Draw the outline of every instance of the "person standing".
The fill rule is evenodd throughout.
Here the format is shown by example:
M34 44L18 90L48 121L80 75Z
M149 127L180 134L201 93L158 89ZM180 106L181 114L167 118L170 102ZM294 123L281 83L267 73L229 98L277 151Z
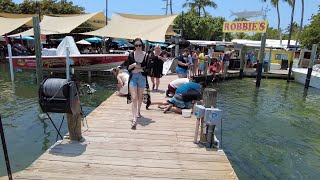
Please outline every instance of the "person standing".
M184 49L183 54L178 57L178 66L176 68L176 72L179 78L187 78L188 72L189 63L188 62L189 49L185 48L187 49Z
M198 71L199 57L200 52L201 51L197 50L193 53L192 59L193 57L194 62L193 67L193 76L196 76Z
M141 39L140 38L136 38L133 42L135 49L132 53L129 54L128 61L128 70L130 74L129 83L129 89L130 93L127 98L130 98L132 102L132 115L133 117L131 127L132 125L132 129L136 129L136 120L141 117L141 107L143 99L143 95L144 89L147 85L147 74L148 58L147 54L143 50L143 43Z
M165 53L166 52L161 52L161 46L158 44L156 44L154 48L154 52L151 53L150 57L150 61L152 64L152 69L150 75L153 86L152 84L152 90L158 92L159 90L160 78L164 75L162 74L163 70L163 64L166 60L167 62L167 57Z
M199 76L202 75L203 70L204 72L205 66L205 56L204 49L203 49L199 56L199 61L198 74Z

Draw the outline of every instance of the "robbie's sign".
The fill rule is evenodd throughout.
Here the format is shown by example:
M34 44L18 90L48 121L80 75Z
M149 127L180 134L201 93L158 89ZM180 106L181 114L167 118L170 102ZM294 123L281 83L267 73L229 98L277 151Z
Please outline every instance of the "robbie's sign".
M267 29L268 22L266 21L237 21L235 22L224 22L223 27L223 32L252 32L265 33Z

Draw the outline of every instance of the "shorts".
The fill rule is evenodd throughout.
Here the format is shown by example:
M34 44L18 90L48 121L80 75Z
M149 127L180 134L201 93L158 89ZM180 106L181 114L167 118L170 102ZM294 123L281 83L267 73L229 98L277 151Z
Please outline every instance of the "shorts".
M171 104L172 104L176 107L183 109L187 109L191 108L191 102L185 102L183 101L181 96L176 94L177 95L175 95L171 98L168 100L166 101Z
M176 73L179 74L188 74L188 70L186 69L181 68L177 66L176 69Z
M168 85L168 89L169 93L174 94L175 94L176 90L176 88L172 87L169 83Z
M199 63L198 68L200 69L198 70L204 71L205 67L205 63Z
M130 80L129 85L130 86L141 88L145 88L146 86L146 77L141 74L143 73L138 72L140 73L133 74Z

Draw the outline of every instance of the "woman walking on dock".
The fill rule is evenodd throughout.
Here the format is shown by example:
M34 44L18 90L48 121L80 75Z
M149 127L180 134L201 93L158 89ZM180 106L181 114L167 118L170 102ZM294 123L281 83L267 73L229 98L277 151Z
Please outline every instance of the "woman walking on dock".
M130 54L128 58L128 70L130 74L129 83L129 87L130 93L128 97L132 102L132 113L133 117L132 122L132 129L136 129L136 120L141 117L141 113L140 112L143 99L143 95L144 89L147 85L148 87L147 80L147 74L148 58L147 53L146 53L142 50L143 48L143 44L142 39L139 38L135 39L133 43L135 47L135 50L131 53ZM148 104L147 102L147 106L148 108Z
M159 91L160 79L163 75L162 73L163 69L163 63L167 60L165 52L162 52L159 44L156 44L154 48L154 50L151 54L150 59L151 64L152 62L152 67L151 73L150 75L153 86L152 84L152 90L157 92Z

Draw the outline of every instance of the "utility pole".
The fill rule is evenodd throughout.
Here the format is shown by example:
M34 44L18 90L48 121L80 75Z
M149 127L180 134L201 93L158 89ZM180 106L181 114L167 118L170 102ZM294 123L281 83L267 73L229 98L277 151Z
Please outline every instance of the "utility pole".
M172 0L164 0L162 1L166 1L166 7L162 9L165 9L166 10L165 15L168 15L169 9L170 7L170 14L172 15L173 14L172 5Z
M106 26L108 23L108 0L106 0Z

